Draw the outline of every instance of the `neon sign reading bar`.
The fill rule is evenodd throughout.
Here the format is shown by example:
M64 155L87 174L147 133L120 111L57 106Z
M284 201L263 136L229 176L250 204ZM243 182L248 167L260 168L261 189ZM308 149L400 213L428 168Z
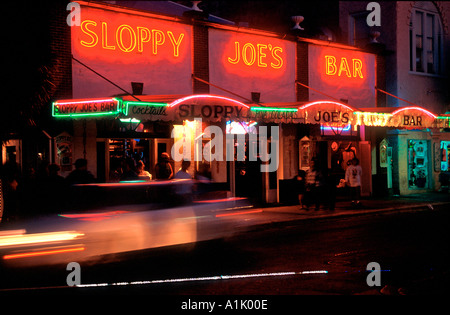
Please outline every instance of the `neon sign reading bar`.
M362 71L363 63L361 59L355 58L351 59L351 68L347 59L348 58L342 57L338 62L335 56L329 55L325 55L325 61L326 65L325 70L327 75L332 76L336 75L340 77L344 75L350 78L364 78Z

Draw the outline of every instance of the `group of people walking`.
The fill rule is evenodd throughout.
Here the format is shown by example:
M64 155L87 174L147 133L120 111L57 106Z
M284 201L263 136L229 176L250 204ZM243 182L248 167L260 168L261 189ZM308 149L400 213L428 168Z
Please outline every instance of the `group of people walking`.
M310 166L307 171L299 170L297 175L293 179L295 188L298 198L298 202L303 210L309 210L312 204L315 206L315 210L319 210L321 205L323 205L330 210L334 210L335 208L336 196L338 181L337 175L327 169L322 169L319 167L317 159L313 158L310 162ZM356 206L360 205L360 193L362 169L357 158L353 158L347 168L345 174L345 183L349 189L352 206Z

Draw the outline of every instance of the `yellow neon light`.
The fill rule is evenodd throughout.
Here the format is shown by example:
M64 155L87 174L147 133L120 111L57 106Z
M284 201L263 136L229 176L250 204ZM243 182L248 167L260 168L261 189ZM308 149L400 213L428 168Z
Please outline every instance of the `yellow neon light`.
M276 69L278 69L282 67L283 65L283 61L282 57L277 54L277 52L282 53L283 51L284 50L280 47L274 47L272 50L272 56L276 61L277 59L278 63L275 63L271 62L271 66Z
M106 22L102 22L102 47L105 49L115 50L115 46L108 45L107 30L107 24Z
M137 27L137 31L138 41L137 45L138 49L139 52L143 52L143 43L148 42L149 42L151 38L151 34L149 29L145 27Z
M182 33L179 35L178 40L176 40L174 35L173 32L169 31L167 31L168 36L173 46L174 52L174 57L178 57L179 55L179 48L182 41L184 37L184 34Z
M89 20L84 20L81 24L81 31L90 37L92 40L91 42L81 41L80 40L80 44L86 47L93 47L97 45L98 41L98 37L96 33L88 28L87 26L90 25L97 26L97 24L95 21Z
M254 46L250 43L247 43L243 46L242 51L242 57L245 64L249 66L253 65L256 59L256 51ZM249 47L250 49L250 61L247 57L247 53Z
M122 24L117 28L116 33L116 40L119 47L122 51L126 52L130 52L134 50L136 46L137 42L136 38L136 34L134 30L131 26L124 24ZM130 43L128 47L125 46L123 42L123 31L127 29L130 35Z
M239 43L239 42L236 41L235 44L235 51L239 53L236 53L236 57L237 58L233 59L229 57L228 58L228 62L232 63L233 64L237 64L240 60Z
M161 30L152 29L152 43L153 41L152 50L154 55L157 55L158 45L163 45L165 42L165 37L164 32L160 31Z

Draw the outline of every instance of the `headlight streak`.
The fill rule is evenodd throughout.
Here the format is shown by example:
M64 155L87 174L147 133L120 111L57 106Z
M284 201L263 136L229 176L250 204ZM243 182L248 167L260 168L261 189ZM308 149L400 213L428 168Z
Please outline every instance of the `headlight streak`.
M69 253L83 251L85 250L85 247L74 247L76 248L71 248L52 250L41 251L29 252L19 253L15 254L11 254L3 256L3 259L6 260L21 258L38 257L36 256L52 255L56 254Z
M314 270L312 271L290 272L259 273L254 274L232 275L228 275L212 276L202 277L180 278L172 279L152 280L144 281L122 282L108 283L88 284L84 284L76 285L76 287L83 288L97 287L116 286L141 285L161 284L166 283L177 283L186 282L207 281L226 280L235 279L242 279L264 277L294 276L297 275L320 274L326 274L329 272L325 270Z
M16 234L4 236L0 236L0 248L3 247L22 245L32 245L34 244L45 243L63 241L72 240L85 234L71 231L61 231L59 232L38 233L30 234Z

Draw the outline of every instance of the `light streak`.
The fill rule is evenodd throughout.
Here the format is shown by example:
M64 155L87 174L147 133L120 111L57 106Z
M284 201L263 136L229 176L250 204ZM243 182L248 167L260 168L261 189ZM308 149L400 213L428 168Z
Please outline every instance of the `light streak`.
M119 211L113 211L98 213L94 213L74 214L60 214L57 216L73 219L78 219L86 221L99 221L104 219L108 219L113 216L121 214L129 213L129 211L123 211L117 210Z
M194 282L199 281L213 281L220 280L243 279L251 278L268 277L295 276L297 275L320 274L328 274L328 271L324 270L313 270L311 271L289 272L258 273L251 274L233 275L226 275L210 276L200 277L178 278L172 279L150 280L143 281L123 282L108 283L88 284L83 284L77 285L77 287L84 288L95 287L116 286L139 285L146 285L168 283Z
M62 232L36 233L34 234L21 234L9 235L0 237L0 247L24 245L53 242L72 240L76 238L84 235L83 233L79 233L70 231L64 231Z
M251 107L251 111L270 111L287 112L296 112L299 110L296 108L288 108L268 107Z
M250 107L243 103L233 99L221 96L215 95L205 94L202 94L198 95L192 95L176 100L168 105L168 107L172 107L181 103L188 100L198 98L212 98L224 100L234 103L240 106L242 106L246 108L248 108Z
M221 217L237 215L246 214L256 213L260 213L264 210L258 209L260 210L256 210L242 211L229 213L219 214L215 216L217 217Z
M409 110L417 110L421 111L430 116L436 119L437 117L437 116L430 112L420 107L403 107L405 108L401 108L393 112L392 115L394 115L402 111Z
M344 107L349 110L352 111L354 111L354 109L344 104L338 102L330 101L314 101L316 102L312 102L299 107L298 109L303 110L311 106L319 104L329 104L338 105Z
M65 253L84 251L86 249L83 247L78 247L74 248L70 248L54 250L40 251L27 252L15 254L11 254L3 256L4 261L5 260L21 258L35 257L38 256L51 255Z

